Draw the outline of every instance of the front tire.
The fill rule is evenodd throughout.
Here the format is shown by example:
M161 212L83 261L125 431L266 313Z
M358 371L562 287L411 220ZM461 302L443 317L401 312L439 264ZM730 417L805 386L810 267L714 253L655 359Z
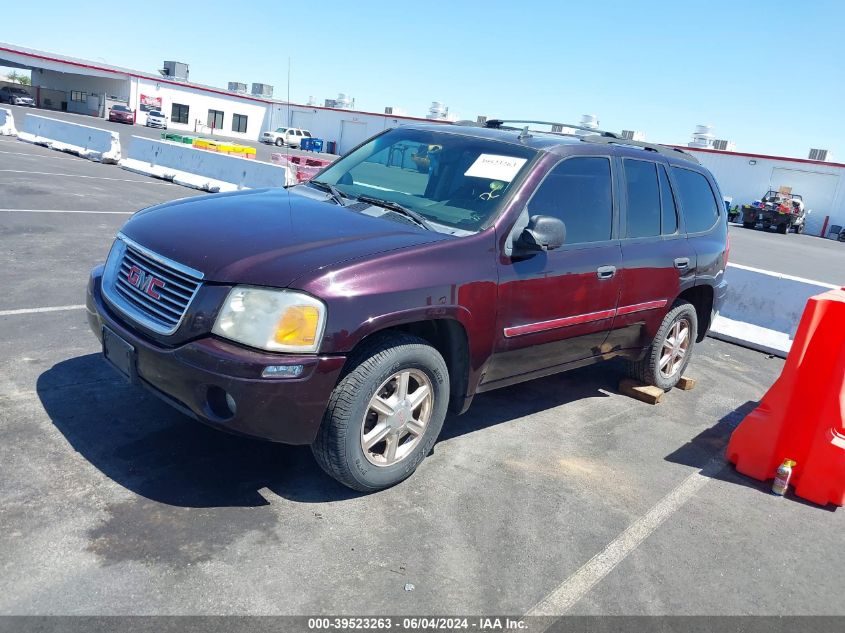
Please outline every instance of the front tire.
M681 378L690 360L697 337L697 314L693 304L679 299L665 317L645 355L641 360L629 363L629 375L642 383L659 387L667 391L673 388Z
M443 357L423 339L399 332L379 336L362 347L348 362L350 368L333 391L316 438L311 447L316 460L324 471L342 484L357 491L372 492L395 485L410 476L430 452L440 433L447 411L449 395L449 373Z
M277 138L274 143L276 147L282 147L284 144L283 140L281 138Z
M755 227L755 222L743 221L742 226L743 224L743 228L750 229L754 229Z
M776 229L779 234L787 234L788 232L789 225L785 223L778 224Z

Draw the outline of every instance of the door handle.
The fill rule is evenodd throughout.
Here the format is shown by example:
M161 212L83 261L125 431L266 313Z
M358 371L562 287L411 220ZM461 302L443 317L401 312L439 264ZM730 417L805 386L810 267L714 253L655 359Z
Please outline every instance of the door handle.
M603 280L610 279L614 277L617 270L615 266L610 265L597 268L597 275L598 279Z
M688 267L690 262L689 258L685 257L679 257L674 260L674 267L680 270L684 270Z

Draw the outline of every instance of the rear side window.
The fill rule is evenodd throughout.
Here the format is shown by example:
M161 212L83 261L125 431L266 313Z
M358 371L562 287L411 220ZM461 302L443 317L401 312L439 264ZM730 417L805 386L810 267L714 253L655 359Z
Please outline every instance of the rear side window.
M677 192L681 208L685 218L687 232L692 233L709 230L714 225L719 216L719 209L709 183L702 174L683 168L673 167L673 175L677 188Z
M623 162L627 196L627 236L631 238L659 236L661 231L661 206L656 163L648 161L625 159Z
M566 244L606 241L610 239L613 213L610 162L607 158L595 157L576 157L561 162L549 173L528 203L528 211L530 215L546 215L560 218L566 224Z
M661 195L662 221L662 234L669 235L676 233L678 229L678 223L677 210L668 176L664 167L662 165L658 167Z

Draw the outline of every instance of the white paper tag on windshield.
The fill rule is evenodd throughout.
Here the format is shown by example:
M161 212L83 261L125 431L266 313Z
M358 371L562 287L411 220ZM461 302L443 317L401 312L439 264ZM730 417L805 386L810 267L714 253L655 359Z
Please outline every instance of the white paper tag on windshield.
M527 161L527 159L499 155L485 154L481 154L465 173L464 176L483 178L507 182L511 182L522 167Z

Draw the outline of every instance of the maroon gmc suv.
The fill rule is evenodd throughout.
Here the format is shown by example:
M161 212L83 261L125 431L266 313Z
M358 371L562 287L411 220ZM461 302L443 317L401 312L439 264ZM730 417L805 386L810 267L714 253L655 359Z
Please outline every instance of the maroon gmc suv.
M92 270L87 291L88 318L108 361L134 383L144 386L184 413L223 430L293 444L310 444L320 466L343 484L363 492L385 488L406 478L432 449L448 412L464 413L475 394L614 357L624 358L636 379L668 390L680 379L696 343L704 337L726 293L727 222L718 187L711 174L683 151L591 131L568 134L535 131L515 122L491 121L484 125L419 125L387 130L348 153L309 182L286 189L255 190L184 199L139 211L121 228L105 264Z

